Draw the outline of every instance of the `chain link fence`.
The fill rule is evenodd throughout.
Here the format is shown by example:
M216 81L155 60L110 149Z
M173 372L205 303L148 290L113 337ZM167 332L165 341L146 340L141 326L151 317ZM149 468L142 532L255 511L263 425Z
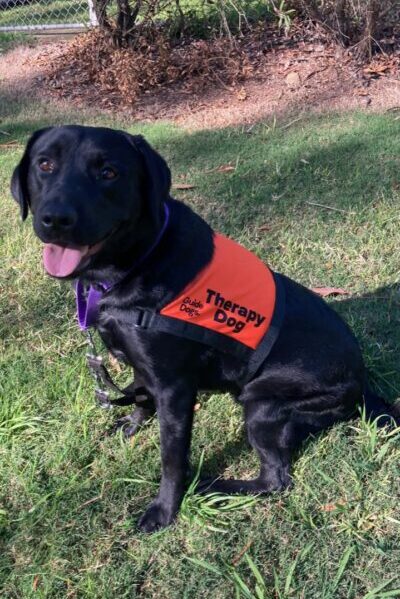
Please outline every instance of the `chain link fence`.
M0 0L0 31L16 32L18 31L27 32L31 31L62 30L78 30L97 25L97 19L93 8L93 4L92 0Z

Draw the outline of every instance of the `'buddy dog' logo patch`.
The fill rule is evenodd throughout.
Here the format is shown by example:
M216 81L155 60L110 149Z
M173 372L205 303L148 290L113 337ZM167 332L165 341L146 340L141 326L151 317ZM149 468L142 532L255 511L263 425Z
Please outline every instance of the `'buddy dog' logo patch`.
M235 242L219 234L215 234L214 239L215 250L211 261L187 287L179 296L161 310L161 314L198 325L228 336L255 350L269 328L274 313L276 294L274 277L268 267L253 254Z

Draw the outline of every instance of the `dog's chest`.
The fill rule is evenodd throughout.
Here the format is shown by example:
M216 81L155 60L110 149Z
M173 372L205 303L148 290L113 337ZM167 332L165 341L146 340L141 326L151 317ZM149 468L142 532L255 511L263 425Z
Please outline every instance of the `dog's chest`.
M129 349L127 343L128 327L122 323L112 315L108 314L102 314L96 328L101 337L102 340L107 349L114 357L120 361L133 366L135 365L135 357L139 359L139 350L140 344L129 343ZM137 356L132 355L132 346L137 348ZM130 331L129 337L134 337L137 335L134 331Z

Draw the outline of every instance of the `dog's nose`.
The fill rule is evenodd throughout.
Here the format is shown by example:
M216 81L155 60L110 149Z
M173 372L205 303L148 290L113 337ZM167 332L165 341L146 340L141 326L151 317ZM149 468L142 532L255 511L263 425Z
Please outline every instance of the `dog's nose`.
M66 231L72 228L75 224L77 220L77 216L75 212L70 208L66 206L58 206L56 207L48 208L43 214L41 218L42 225L48 230L53 230Z

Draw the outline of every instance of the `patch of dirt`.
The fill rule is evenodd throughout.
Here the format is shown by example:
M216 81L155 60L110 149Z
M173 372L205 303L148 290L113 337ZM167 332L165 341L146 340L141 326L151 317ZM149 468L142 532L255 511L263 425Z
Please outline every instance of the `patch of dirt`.
M290 123L305 113L359 108L369 110L383 110L400 109L400 47L390 55L382 54L367 66L358 64L349 52L328 40L321 32L309 31L295 27L289 39L272 31L257 32L243 40L236 56L240 55L240 69L235 62L235 56L219 46L197 49L181 47L171 76L153 73L153 83L144 85L138 69L135 76L141 84L130 89L128 78L120 89L108 71L107 56L103 61L104 71L100 79L93 76L93 71L82 69L73 58L77 55L82 63L82 38L29 48L18 48L0 57L0 78L14 93L35 94L41 98L62 99L70 105L85 107L95 105L97 109L141 121L170 120L190 129L217 128L240 124L250 127L261 119L287 117ZM221 60L214 69L193 67L193 61L212 62L214 49Z
M343 111L357 108L378 111L400 108L400 57L378 59L368 67L360 67L344 49L336 45L301 42L294 47L271 51L257 73L251 78L239 85L227 88L209 89L199 93L187 93L175 88L141 99L136 107L134 116L139 120L152 121L159 119L172 120L189 129L219 128L240 124L249 126L265 118L286 117L294 119L303 113L331 111ZM389 66L384 69L386 61Z
M0 79L2 86L16 91L20 90L29 93L35 86L37 77L40 77L43 73L43 67L40 63L39 58L47 53L50 60L54 60L68 49L70 42L66 41L62 41L31 46L19 46L5 53L0 55Z

